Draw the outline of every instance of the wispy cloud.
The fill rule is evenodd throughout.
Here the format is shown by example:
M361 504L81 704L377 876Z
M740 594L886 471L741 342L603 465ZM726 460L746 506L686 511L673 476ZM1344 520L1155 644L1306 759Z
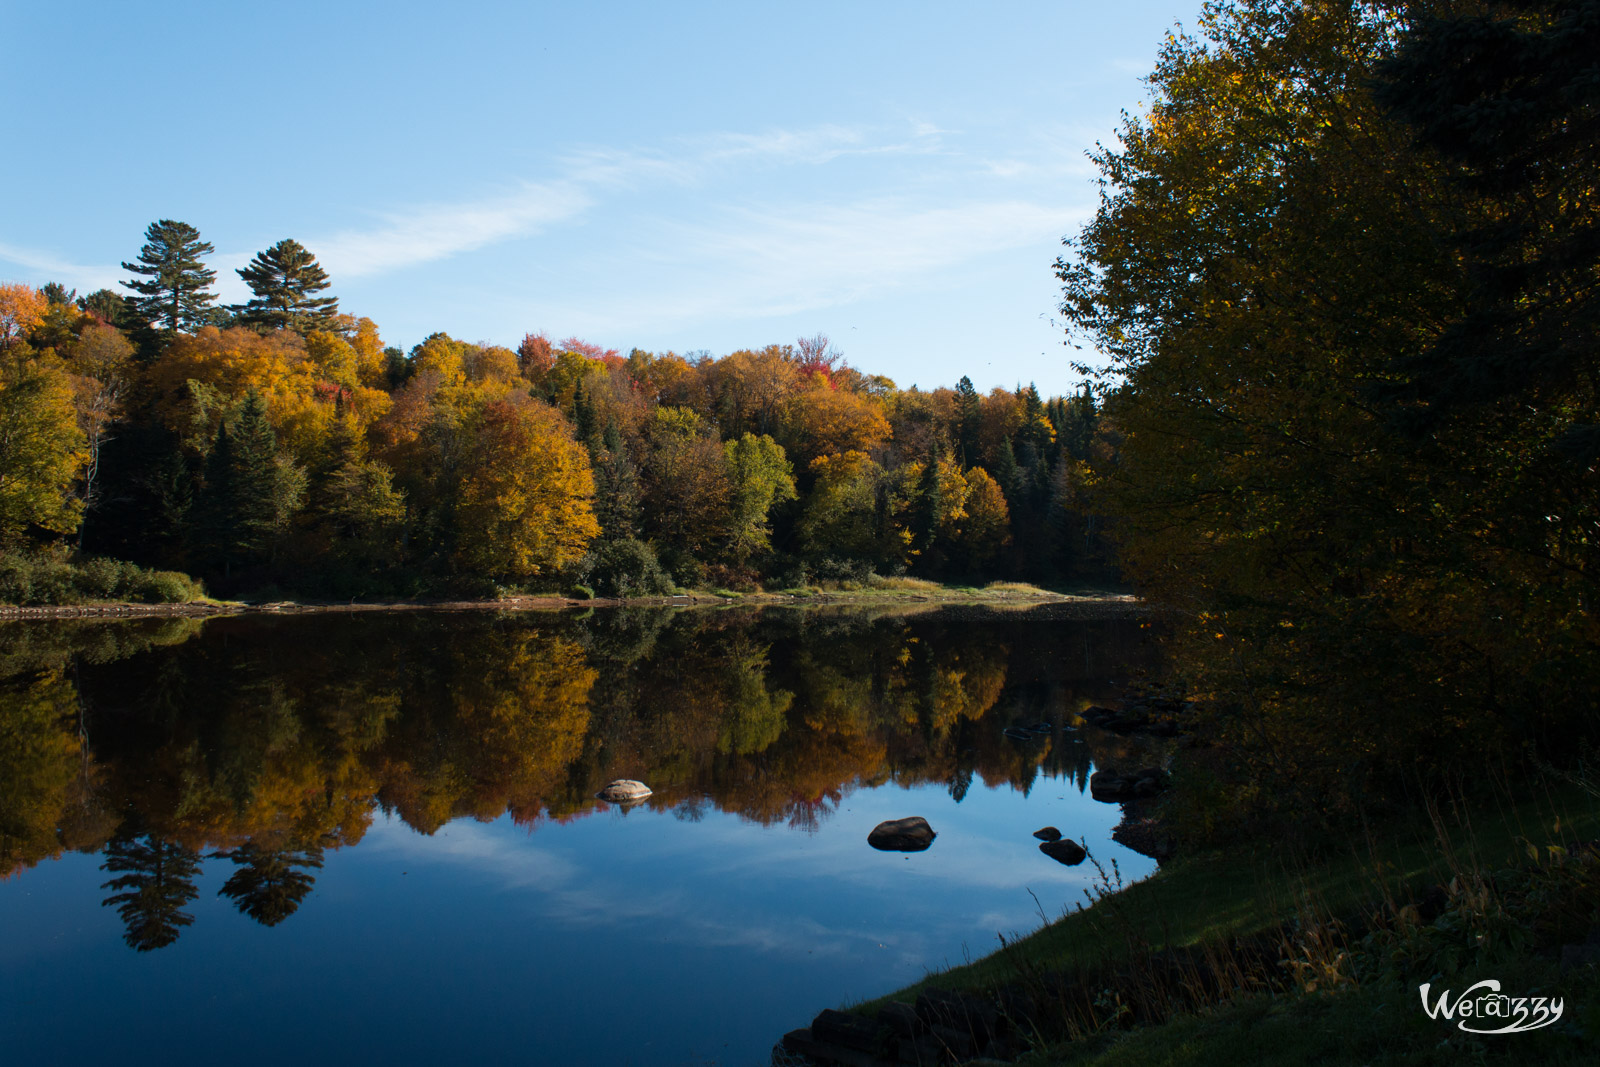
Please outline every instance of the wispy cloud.
M654 298L628 304L628 325L646 322L657 325L708 318L749 318L790 314L843 304L913 282L939 270L994 252L1036 244L1046 250L1082 219L1083 213L1018 200L978 201L937 207L899 199L877 199L846 205L813 204L728 210L703 223L664 223L636 255L644 268L657 272L661 263L675 264L670 287L653 286ZM615 303L604 310L611 322L617 323Z
M53 280L86 293L97 289L115 287L119 276L115 268L77 264L66 261L51 254L0 242L0 260L18 265L34 273L47 275Z
M592 197L572 182L527 183L511 193L466 203L426 205L387 215L376 229L348 230L317 240L313 245L322 263L335 275L358 277L442 259L511 238L525 236L544 227L577 216L593 203Z
M448 259L501 243L529 238L564 224L584 224L604 206L635 215L625 250L603 237L591 247L612 283L631 285L626 324L617 322L618 302L593 309L611 325L670 325L710 317L746 318L787 314L832 306L883 291L985 253L1057 239L1080 215L1009 195L983 199L980 191L963 187L964 200L952 202L953 187L926 167L883 173L879 186L900 176L918 187L842 203L812 182L805 199L751 206L746 195L755 169L808 168L852 156L958 155L944 141L949 132L922 120L889 127L826 124L803 128L705 134L646 148L579 147L559 158L552 177L468 199L427 203L375 213L373 223L303 239L335 279L359 279ZM0 258L84 288L117 284L115 270L64 263L42 253L0 244ZM1045 160L965 160L955 169L999 178L1047 176L1056 166L1054 145L1041 143ZM660 199L620 207L619 193L653 193L669 186L709 190L665 219ZM233 270L249 260L248 252L225 252L212 258L224 301L246 296ZM582 301L571 301L564 310L583 319ZM628 262L652 274L628 279Z

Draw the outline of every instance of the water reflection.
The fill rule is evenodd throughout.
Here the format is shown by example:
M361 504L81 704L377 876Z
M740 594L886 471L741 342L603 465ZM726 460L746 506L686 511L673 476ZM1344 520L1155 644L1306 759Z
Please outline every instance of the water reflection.
M192 924L202 866L209 861L228 873L218 895L265 927L289 921L311 894L326 853L357 844L381 812L428 836L457 819L569 822L606 809L593 796L609 780L635 777L655 789L643 806L692 822L717 809L757 824L816 830L860 787L938 785L959 803L976 782L1028 792L1042 775L1084 786L1094 755L1082 732L1060 727L1146 657L1136 620L1040 626L1039 612L613 611L574 616L447 614L8 624L0 632L0 871L10 877L63 852L102 853L104 905L118 910L129 946L144 952L172 945ZM1003 730L1042 723L1055 727L1018 740Z

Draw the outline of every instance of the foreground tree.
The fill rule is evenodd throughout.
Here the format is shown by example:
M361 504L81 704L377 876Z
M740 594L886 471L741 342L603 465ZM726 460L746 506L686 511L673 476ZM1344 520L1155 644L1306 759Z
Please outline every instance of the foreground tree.
M1376 799L1413 757L1479 759L1484 752L1567 744L1583 729L1599 675L1594 536L1600 505L1593 464L1557 474L1574 431L1598 421L1593 374L1532 375L1510 402L1447 409L1440 383L1476 375L1474 349L1449 342L1482 313L1470 262L1457 253L1468 234L1505 234L1505 206L1464 181L1375 98L1378 71L1412 40L1396 5L1304 0L1245 0L1208 6L1200 39L1172 37L1157 63L1149 117L1127 121L1120 148L1098 155L1107 197L1060 267L1067 319L1114 359L1102 391L1123 443L1116 461L1097 464L1097 489L1115 511L1122 563L1148 593L1180 611L1179 662L1198 690L1215 694L1216 731L1239 755L1238 799L1285 814L1329 818ZM1594 188L1591 140L1589 163L1545 161L1572 188ZM1455 10L1444 3L1406 6L1408 20Z

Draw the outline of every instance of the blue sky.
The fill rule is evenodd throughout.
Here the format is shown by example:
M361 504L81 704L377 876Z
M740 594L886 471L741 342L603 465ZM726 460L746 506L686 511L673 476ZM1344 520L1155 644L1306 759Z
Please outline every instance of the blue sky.
M969 374L980 388L1031 381L1053 394L1076 382L1054 313L1059 293L1050 265L1098 197L1086 151L1114 137L1120 110L1137 111L1157 48L1175 23L1193 24L1200 0L1030 3L586 4L344 4L0 3L8 164L0 170L0 281L61 281L82 291L118 282L153 219L183 219L212 241L224 300L246 295L233 269L284 236L302 241L330 272L342 309L374 318L386 341L408 347L436 329L466 340L514 345L529 330L626 349L726 352L823 332L861 369L928 388Z

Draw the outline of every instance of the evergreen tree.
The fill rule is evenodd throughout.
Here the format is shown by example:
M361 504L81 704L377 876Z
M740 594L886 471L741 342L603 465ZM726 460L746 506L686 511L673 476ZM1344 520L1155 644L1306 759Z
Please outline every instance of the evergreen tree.
M126 298L109 289L102 288L82 297L77 298L76 303L81 310L96 316L109 325L121 327L126 325L128 311Z
M199 854L180 845L145 834L142 841L137 837L118 837L106 847L106 860L100 869L120 874L101 887L120 891L102 901L103 906L116 906L126 926L124 940L131 947L142 952L164 947L177 940L181 927L193 924L193 916L180 909L199 895L193 881L199 870Z
M639 532L641 491L637 469L629 455L619 429L614 420L608 422L602 441L603 449L595 456L594 471L596 490L594 508L604 538L611 540L634 537Z
M231 430L226 420L221 425L206 467L206 483L201 502L202 514L200 536L211 563L229 574L234 563L252 563L268 553L304 492L305 471L279 461L275 434L268 420L266 404L253 389L247 395Z
M981 406L980 398L969 377L964 375L955 387L957 420L956 435L959 462L964 469L978 461L978 435Z
M303 332L315 329L333 329L338 312L337 298L316 296L331 285L326 273L309 251L292 239L284 239L265 251L258 253L246 267L237 270L238 275L248 284L254 295L253 299L234 309L239 323L261 329L293 329Z
M209 324L216 295L209 290L217 275L203 265L201 257L214 251L212 244L200 240L198 230L188 224L171 220L161 220L150 225L146 232L146 240L136 263L123 262L121 267L140 276L122 283L137 294L128 301L136 317L170 335L180 331L192 331Z
M1008 506L1015 508L1020 480L1020 468L1016 458L1011 438L1007 436L1002 441L994 460L992 475L1000 486L1007 499Z
M592 454L603 445L598 428L596 411L586 392L580 378L575 387L573 406L573 419L575 434L578 440L588 446Z
M320 869L323 865L323 850L319 847L304 849L265 849L250 842L236 849L212 854L215 858L225 858L240 866L217 893L233 900L239 911L266 926L275 926L294 913L314 886L314 876L302 868Z
M937 451L930 446L919 481L910 524L913 550L917 552L921 569L925 570L932 566L934 559L940 515L943 509L942 493L939 476Z
M51 306L72 306L79 300L76 290L68 290L62 284L55 282L48 282L41 288L40 293Z

